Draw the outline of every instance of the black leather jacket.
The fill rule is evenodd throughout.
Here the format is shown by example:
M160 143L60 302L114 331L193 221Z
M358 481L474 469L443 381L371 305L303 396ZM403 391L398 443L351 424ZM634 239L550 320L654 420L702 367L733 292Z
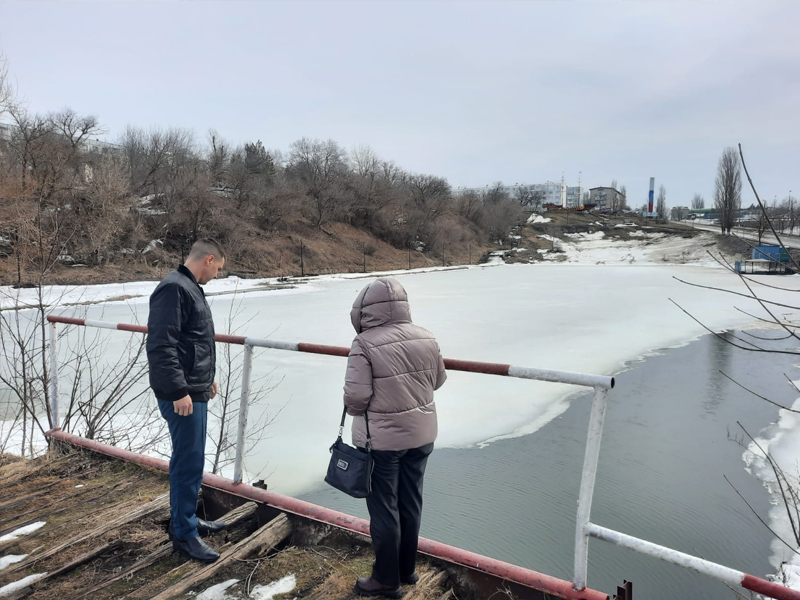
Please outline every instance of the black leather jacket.
M189 394L194 402L205 402L209 400L211 386L214 380L216 362L215 333L212 314L202 289L189 269L182 265L177 270L169 273L159 284L150 297L150 310L148 318L148 335L146 347L148 356L150 385L159 400L175 401Z

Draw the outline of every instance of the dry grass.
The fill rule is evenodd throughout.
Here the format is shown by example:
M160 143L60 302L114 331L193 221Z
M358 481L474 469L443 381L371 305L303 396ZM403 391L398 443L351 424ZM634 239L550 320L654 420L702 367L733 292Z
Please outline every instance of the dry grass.
M367 232L343 223L331 223L320 229L298 224L293 231L248 239L247 251L237 258L232 256L222 274L231 273L250 278L292 276L300 274L300 247L302 241L305 274L318 274L360 272L364 271L364 247L372 248L366 258L368 271L407 269L409 260L407 249L398 249L376 238ZM162 253L160 265L145 261L144 257L88 268L73 267L66 264L57 265L47 276L47 284L79 285L159 280L182 261L180 254ZM478 242L476 237L466 234L463 239L453 240L446 245L444 260L447 265L478 264L482 256L496 247ZM0 286L17 283L16 262L10 257L0 259ZM442 265L440 250L434 255L411 251L411 268L417 268ZM27 272L23 274L23 282L37 281L36 272Z

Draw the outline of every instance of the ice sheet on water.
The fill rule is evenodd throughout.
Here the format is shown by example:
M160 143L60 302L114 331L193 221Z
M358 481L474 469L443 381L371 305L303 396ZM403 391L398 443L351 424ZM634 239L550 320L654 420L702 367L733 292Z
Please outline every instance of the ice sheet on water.
M636 263L622 266L612 260L601 266L572 263L504 266L397 275L409 293L414 321L434 332L446 357L611 375L655 349L685 344L706 332L668 301L670 297L715 330L745 325L751 321L721 293L687 286L673 277L747 293L742 283L721 268L646 264L647 249L629 250ZM245 467L256 479L270 472L269 488L292 495L305 492L323 480L327 451L339 420L345 363L341 358L285 352L256 350L253 366L253 379L272 377L273 389L266 400L270 405L251 408L251 420L279 413L266 438L248 453ZM575 387L451 372L446 385L435 395L440 427L437 447L466 447L501 437L527 434L554 418ZM349 347L354 334L348 315L355 296L375 276L356 279L332 278L313 282L312 293L285 295L259 291L245 296L235 323L251 336ZM218 295L211 304L220 331L228 330L227 317L236 298ZM124 321L127 305L92 306L88 317ZM112 356L127 342L127 334L115 331L102 332L109 338L108 356ZM765 289L766 299L790 303L796 293ZM149 396L128 414L134 423L139 410L154 411L154 400ZM786 277L781 284L800 289L799 277ZM146 320L147 304L139 305L138 322ZM562 260L569 252L542 255ZM256 388L269 387L263 378ZM582 244L605 244L610 240Z

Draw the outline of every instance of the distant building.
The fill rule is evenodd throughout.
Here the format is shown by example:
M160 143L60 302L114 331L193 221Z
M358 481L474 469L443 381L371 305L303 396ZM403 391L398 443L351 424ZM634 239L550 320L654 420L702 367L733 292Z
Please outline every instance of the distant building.
M538 184L519 184L502 186L501 189L511 197L514 198L520 189L536 195L540 204L547 204L556 205L564 207L570 206L568 198L571 189L573 197L577 199L572 201L579 203L573 206L579 206L580 192L583 188L573 187L567 187L564 183L554 182L547 182ZM479 194L487 192L495 188L489 185L485 187L469 188L458 188L453 191L454 195L462 195L470 192Z
M609 210L620 209L621 201L624 197L619 191L614 188L608 187L597 187L590 189L590 203L595 205L598 210Z

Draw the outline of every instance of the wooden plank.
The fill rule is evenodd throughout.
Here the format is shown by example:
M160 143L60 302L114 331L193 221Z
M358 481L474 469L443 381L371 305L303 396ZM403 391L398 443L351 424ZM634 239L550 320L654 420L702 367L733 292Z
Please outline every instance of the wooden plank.
M74 545L78 544L93 538L98 538L108 532L115 529L161 511L166 514L169 509L169 493L160 496L133 509L105 521L101 520L101 525L84 531L62 543L49 549L41 554L18 563L8 570L4 575L24 570L31 567L36 563L51 557Z
M171 600L184 594L195 586L207 580L236 560L243 559L253 553L264 555L291 535L292 528L286 514L282 514L274 519L221 555L217 561L202 568L151 598L151 600Z
M169 555L172 551L172 544L168 543L162 545L153 552L136 562L133 566L114 577L95 586L87 591L76 600L81 600L84 598L91 598L96 593L125 578L129 577L142 570L149 567L153 564Z
M159 560L169 555L172 551L172 545L169 543L161 546L143 558L139 560L130 567L112 578L97 585L84 593L78 600L85 598L91 598L94 593L106 588L120 580L127 578L144 569L150 566ZM258 506L255 502L248 502L236 508L219 519L228 523L228 528L232 527L254 516Z
M105 544L79 556L65 565L52 572L50 572L44 577L36 581L33 585L36 589L42 583L70 572L81 566L94 560L107 552L112 551L122 546L122 541L118 540Z

